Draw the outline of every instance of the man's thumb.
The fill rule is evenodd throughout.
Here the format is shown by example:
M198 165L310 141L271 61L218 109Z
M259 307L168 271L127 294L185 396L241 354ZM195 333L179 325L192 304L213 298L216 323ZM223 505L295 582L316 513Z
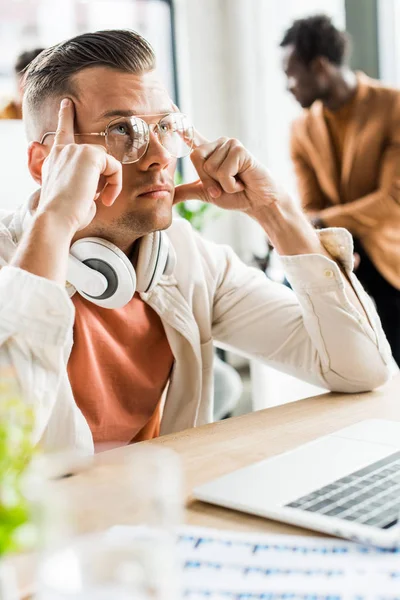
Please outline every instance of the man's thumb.
M175 187L174 204L189 200L206 200L206 196L202 181L198 180L192 183L182 184Z

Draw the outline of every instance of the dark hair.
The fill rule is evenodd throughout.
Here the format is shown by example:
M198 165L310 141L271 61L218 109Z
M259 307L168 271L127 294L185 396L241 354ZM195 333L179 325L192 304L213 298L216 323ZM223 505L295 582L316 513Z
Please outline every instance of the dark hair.
M24 95L25 101L29 107L35 109L47 98L53 96L59 97L74 93L74 87L71 80L74 75L87 68L98 66L108 67L126 73L138 74L155 69L155 54L149 43L139 34L130 30L107 30L91 33L86 33L75 37L45 50L31 62L26 71L24 85Z
M15 73L20 74L32 61L34 59L45 49L43 48L35 48L35 49L27 51L22 52L17 58L14 67Z
M296 20L285 33L280 45L282 47L293 45L296 53L300 60L307 65L313 60L318 57L325 57L332 63L341 66L345 60L349 46L350 39L348 34L337 29L333 24L331 18L325 15L317 15L312 17Z

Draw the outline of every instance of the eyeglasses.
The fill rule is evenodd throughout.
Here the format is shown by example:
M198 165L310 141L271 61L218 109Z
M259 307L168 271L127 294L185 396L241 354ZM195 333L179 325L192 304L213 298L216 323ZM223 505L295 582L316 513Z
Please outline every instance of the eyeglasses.
M80 138L81 143L90 143L89 139L85 142L85 137L96 136L104 136L107 152L113 156L123 164L130 164L136 162L145 155L149 145L151 127L165 149L175 158L182 158L189 155L193 148L194 136L194 129L187 116L181 113L175 112L163 116L156 124L150 125L137 116L129 117L119 117L111 121L103 132L95 133L81 133L73 135ZM56 134L56 132L46 132L39 141L42 145L47 136Z

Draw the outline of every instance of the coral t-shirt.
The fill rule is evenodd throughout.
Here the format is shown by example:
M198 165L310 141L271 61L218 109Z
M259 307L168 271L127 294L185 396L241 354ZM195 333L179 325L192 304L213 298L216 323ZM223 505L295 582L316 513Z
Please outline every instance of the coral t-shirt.
M125 307L118 309L108 309L97 306L76 293L72 298L76 312L74 328L74 343L68 365L68 373L75 400L89 424L95 445L107 447L127 444L154 438L159 435L162 394L168 382L174 359L161 320L152 308L143 302L137 293Z

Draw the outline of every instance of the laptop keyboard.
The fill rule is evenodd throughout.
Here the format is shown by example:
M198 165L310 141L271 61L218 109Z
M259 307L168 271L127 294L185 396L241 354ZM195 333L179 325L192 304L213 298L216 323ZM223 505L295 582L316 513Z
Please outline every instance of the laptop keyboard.
M288 507L295 508L327 516L331 516L366 525L386 529L396 524L400 514L400 452L396 452L360 470L356 471L286 505Z

